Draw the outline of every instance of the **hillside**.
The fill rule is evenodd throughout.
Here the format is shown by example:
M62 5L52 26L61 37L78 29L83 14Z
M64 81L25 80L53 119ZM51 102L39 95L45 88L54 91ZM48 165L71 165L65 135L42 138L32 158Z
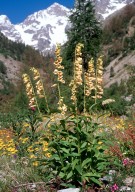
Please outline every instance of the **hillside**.
M43 57L40 53L29 46L25 46L25 45L21 43L13 42L12 41L7 39L1 32L0 34L0 42L1 40L0 49L0 108L3 109L3 105L7 104L12 100L14 100L16 96L22 92L23 94L23 91L22 74L26 72L29 73L29 69L30 67L34 67L38 68L41 72L42 76L44 77L44 81L46 85L46 87L50 87L51 79L50 74L51 76L52 66L52 62L53 58L50 57L52 56Z
M127 80L129 76L129 74L128 70L129 66L135 66L135 61L134 63L135 57L135 5L131 4L126 6L119 11L109 16L106 20L104 24L104 34L103 45L104 63L105 68L104 77L104 86L107 87L117 82L119 85L122 79L123 80Z

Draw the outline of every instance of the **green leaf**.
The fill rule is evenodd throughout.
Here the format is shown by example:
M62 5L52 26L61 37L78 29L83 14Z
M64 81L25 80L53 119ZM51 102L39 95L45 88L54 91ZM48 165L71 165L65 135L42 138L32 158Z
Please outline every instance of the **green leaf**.
M66 171L72 166L68 163L66 163L68 164L61 169L61 170L65 172Z
M65 187L68 188L76 188L76 186L69 183L70 184L66 183L61 183L60 185Z
M78 146L75 142L71 142L71 146L73 146L77 148Z
M80 175L82 175L82 169L80 165L77 165L75 168Z
M91 158L87 158L89 159L85 159L82 163L82 167L83 167L87 164L91 162Z
M80 161L77 159L75 159L72 163L72 167L73 171L75 167L78 163Z
M81 155L77 153L72 153L68 156L70 156L73 157L71 156L75 157L79 157Z
M93 177L91 177L90 180L92 181L100 186L101 186L101 185L100 181Z
M70 179L72 177L73 173L74 172L70 171L67 176L67 179Z
M64 178L65 177L65 173L61 172L59 174L60 178Z
M84 142L81 146L81 148L82 148L86 147L87 143L88 142Z
M55 154L51 156L51 159L56 159L54 160L60 161L60 159L58 155L56 154Z
M61 144L67 146L71 145L70 144L70 142L66 141L61 141Z
M84 174L83 173L83 177L95 177L100 178L101 175L97 173L98 174L90 172L89 172Z
M61 150L68 154L69 154L69 149L63 148L61 148Z

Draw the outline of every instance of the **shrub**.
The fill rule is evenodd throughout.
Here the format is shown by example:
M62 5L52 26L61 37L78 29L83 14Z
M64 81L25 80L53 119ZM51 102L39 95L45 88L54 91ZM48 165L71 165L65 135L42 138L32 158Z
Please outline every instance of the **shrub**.
M7 69L4 63L2 62L4 61L0 61L0 73L5 74L7 73Z

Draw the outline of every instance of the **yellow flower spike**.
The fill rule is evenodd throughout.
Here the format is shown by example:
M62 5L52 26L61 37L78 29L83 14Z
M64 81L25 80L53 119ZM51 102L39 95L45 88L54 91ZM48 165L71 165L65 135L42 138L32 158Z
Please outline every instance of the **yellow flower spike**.
M97 72L96 76L97 80L96 78L97 82L96 81L97 85L96 84L97 88L97 92L96 90L97 96L97 97L102 98L103 92L103 87L102 83L103 79L103 63L102 56L100 56L97 61L97 70L96 68Z
M60 55L61 48L59 43L58 45L57 43L55 52L56 58L56 59L54 63L55 67L55 69L53 73L56 75L57 75L57 84L59 96L58 107L59 111L60 109L61 114L65 115L66 111L67 111L67 107L64 103L64 101L62 97L61 96L60 83L64 84L65 82L65 80L63 78L63 71L62 71L64 68L65 67L61 65L62 61L62 57ZM56 85L55 83L54 86L51 87L57 86Z
M35 68L33 67L30 69L33 73L33 79L35 80L36 92L37 96L40 98L44 98L45 100L48 112L50 111L49 108L46 94L43 84L39 71Z
M55 56L56 54L56 61L54 62L55 68L54 72L53 73L58 76L57 77L58 82L65 83L64 79L63 78L63 72L60 70L64 69L64 66L61 65L62 61L62 57L60 55L60 51L61 47L60 49L60 44L57 44L56 47Z
M77 89L81 84L82 86L82 69L83 71L82 66L82 60L83 62L81 55L82 57L81 49L84 47L83 44L79 43L76 46L75 50L75 54L74 69L74 76L69 85L71 88L71 98L72 102L75 106L75 109L77 113Z
M39 112L40 114L40 112L37 102L35 95L34 89L31 82L29 75L25 74L22 75L22 76L24 84L25 84L26 89L26 93L29 100L29 106L30 108L37 107Z
M87 73L86 71L84 75L85 81L84 79L85 83L85 93L83 93L87 96L89 96L90 95L92 90L95 89L95 73L94 66L94 62L93 57L88 63L88 68Z
M103 80L103 63L102 56L100 56L97 60L96 66L95 79L95 95L91 97L95 99L95 105L97 102L98 97L99 99L102 98L103 92L103 82L102 84Z

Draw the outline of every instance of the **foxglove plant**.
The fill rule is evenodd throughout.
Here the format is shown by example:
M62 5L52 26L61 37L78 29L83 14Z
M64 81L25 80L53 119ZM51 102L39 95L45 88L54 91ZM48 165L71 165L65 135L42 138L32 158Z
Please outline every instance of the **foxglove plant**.
M57 82L56 86L58 87L59 98L58 105L58 109L61 111L62 115L66 115L65 114L67 110L67 107L64 102L64 98L61 96L60 83L64 84L65 82L65 80L63 78L63 71L61 71L65 68L61 65L62 59L62 57L60 55L60 51L61 49L59 44L57 44L55 53L56 57L56 59L54 63L55 67L55 69L53 73L56 75L57 75Z
M33 73L33 78L35 82L36 89L36 93L39 98L44 98L46 103L48 113L50 111L49 108L46 94L43 84L43 82L39 72L36 68L33 67L30 69Z
M33 110L35 108L37 108L39 113L40 113L40 111L37 100L35 92L29 76L28 74L23 74L22 79L23 77L23 81L25 85L26 89L26 93L29 100L29 107Z

